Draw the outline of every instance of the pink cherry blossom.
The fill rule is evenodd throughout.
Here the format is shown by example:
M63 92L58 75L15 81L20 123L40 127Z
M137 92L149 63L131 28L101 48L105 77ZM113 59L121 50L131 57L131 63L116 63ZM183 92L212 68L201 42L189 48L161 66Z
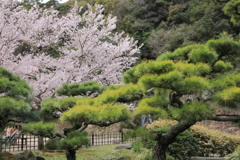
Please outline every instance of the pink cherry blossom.
M88 10L80 16L79 11L83 10L76 5L66 16L60 17L57 11L51 8L44 10L36 6L28 11L17 5L17 1L11 0L0 0L0 65L23 78L33 87L35 93L33 97L36 107L40 107L41 102L43 99L55 97L55 91L64 84L81 83L89 81L97 81L102 85L117 84L121 84L121 79L123 72L134 64L138 58L141 46L137 46L137 41L125 34L115 32L117 18L111 15L105 16L103 13L104 9L102 5L88 6ZM61 57L55 58L46 50L51 47L59 44L64 37L65 40L58 49ZM30 49L16 55L16 49L25 43ZM43 50L38 48L46 48Z

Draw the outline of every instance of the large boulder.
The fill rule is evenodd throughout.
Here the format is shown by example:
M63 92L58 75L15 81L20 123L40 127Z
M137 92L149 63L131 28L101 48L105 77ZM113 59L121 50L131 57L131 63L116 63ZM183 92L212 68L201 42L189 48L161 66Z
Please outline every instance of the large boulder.
M35 156L32 152L33 151L25 151L22 153L17 154L14 158L14 160L37 160Z
M122 144L117 146L116 145L115 149L131 149L132 147L132 145L130 144Z
M39 160L45 160L43 157L37 156L36 159Z

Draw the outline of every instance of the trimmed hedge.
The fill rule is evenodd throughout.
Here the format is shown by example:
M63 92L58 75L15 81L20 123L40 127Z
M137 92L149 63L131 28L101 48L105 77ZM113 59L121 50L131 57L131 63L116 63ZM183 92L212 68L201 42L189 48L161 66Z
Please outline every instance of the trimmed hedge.
M223 132L216 130L211 130L204 126L198 125L193 125L189 130L192 134L198 141L199 149L197 156L201 156L208 157L218 156L223 157L229 154L233 153L240 143L240 136L238 136L228 133ZM177 124L177 121L174 120L162 119L161 120L155 121L151 124L147 126L147 129L153 129L160 128Z
M190 130L193 134L198 140L198 141L200 148L198 152L198 156L202 156L209 157L217 155L218 156L223 157L229 154L233 153L240 143L240 136L233 135L229 133L222 132L217 130L210 130L206 127L198 125L195 125L191 127Z

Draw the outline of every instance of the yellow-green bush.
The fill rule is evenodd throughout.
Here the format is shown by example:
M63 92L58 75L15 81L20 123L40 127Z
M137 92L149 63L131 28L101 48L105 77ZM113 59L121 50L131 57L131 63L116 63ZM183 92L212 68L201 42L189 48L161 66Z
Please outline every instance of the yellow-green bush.
M198 152L198 156L220 156L222 157L227 155L233 153L240 143L240 136L238 136L216 130L211 130L204 126L197 125L193 125L190 129L191 132L195 138L197 138L200 147ZM147 126L147 129L161 128L162 127L171 126L177 124L177 121L173 120L163 119L161 120L155 121L151 124Z
M231 134L222 132L217 130L210 130L206 127L198 125L195 125L191 127L190 130L197 139L200 146L200 148L199 153L198 151L199 156L213 156L215 155L223 157L224 156L228 154L233 153L240 143L240 136L236 136Z
M159 120L152 122L153 123L146 126L147 129L151 129L163 127L170 126L177 124L177 121L176 120L163 119Z

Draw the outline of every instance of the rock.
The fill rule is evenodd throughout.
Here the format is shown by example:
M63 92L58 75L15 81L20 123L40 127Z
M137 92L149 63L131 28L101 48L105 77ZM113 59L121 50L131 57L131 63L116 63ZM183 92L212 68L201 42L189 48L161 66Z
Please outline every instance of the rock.
M127 160L132 159L130 157L126 156L127 157L124 156L122 157L120 157L116 160Z
M39 160L45 160L43 157L37 156L36 159Z
M115 149L131 149L132 147L132 145L130 144L122 144L117 146L116 145Z
M25 151L22 153L17 154L14 158L14 160L37 160L35 156L32 152L33 151Z
M105 160L116 160L117 158L113 156L108 156L103 159Z

